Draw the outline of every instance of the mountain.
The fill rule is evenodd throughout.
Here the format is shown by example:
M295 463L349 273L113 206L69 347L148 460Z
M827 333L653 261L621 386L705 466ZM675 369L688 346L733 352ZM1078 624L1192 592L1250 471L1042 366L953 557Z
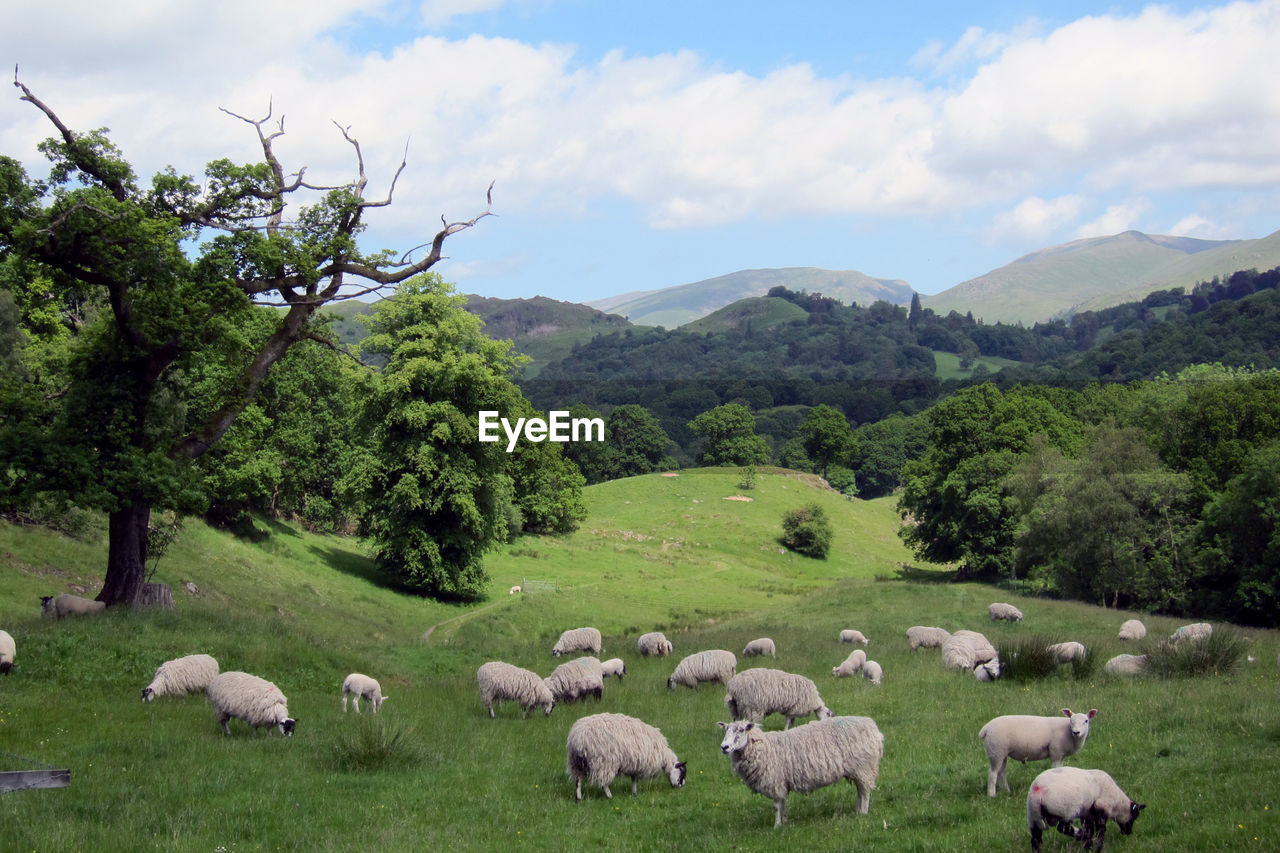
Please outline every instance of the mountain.
M674 328L696 320L720 308L748 297L765 296L771 288L781 285L791 290L822 294L845 303L869 304L879 300L905 305L910 303L914 290L902 280L876 279L857 271L835 271L809 267L792 268L743 270L714 278L657 290L632 292L585 303L590 307L625 316L636 325L655 325Z
M1280 231L1256 240L1213 241L1129 231L1113 236L1079 240L1030 253L1009 264L934 295L921 298L924 306L940 314L972 312L973 316L988 323L1017 322L1028 324L1143 299L1149 292L1181 286L1189 290L1194 284L1243 269L1266 269L1280 265Z
M491 298L468 294L466 309L485 320L485 334L494 339L511 339L518 351L531 357L532 361L525 369L524 375L532 379L547 363L567 356L575 344L587 342L597 334L621 330L633 326L625 318L616 314L608 314L582 304L560 301L540 296L516 299Z

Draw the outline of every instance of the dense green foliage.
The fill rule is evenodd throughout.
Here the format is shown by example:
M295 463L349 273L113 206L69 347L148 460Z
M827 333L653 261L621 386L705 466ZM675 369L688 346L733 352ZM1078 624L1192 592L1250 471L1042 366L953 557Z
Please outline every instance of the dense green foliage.
M747 407L731 402L698 415L689 424L689 428L703 441L698 463L704 466L736 466L767 463L769 459L768 445L763 438L755 433L755 419Z
M816 559L825 559L829 552L834 534L831 524L824 509L819 504L811 503L785 513L782 520L782 543L791 550Z

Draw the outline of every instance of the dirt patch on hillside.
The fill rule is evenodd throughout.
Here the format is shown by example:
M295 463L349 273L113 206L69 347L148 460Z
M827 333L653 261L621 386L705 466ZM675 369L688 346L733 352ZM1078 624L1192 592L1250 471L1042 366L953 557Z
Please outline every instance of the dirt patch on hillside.
M722 500L745 502L752 502L754 499L750 497L741 495L734 495L728 496Z

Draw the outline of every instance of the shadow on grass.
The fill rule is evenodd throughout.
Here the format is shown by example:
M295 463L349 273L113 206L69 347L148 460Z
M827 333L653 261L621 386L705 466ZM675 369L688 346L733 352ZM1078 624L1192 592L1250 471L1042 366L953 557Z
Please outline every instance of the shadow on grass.
M893 579L919 583L935 584L950 583L958 580L958 572L954 570L945 570L925 569L903 563L892 576L877 576L877 579Z
M381 571L374 560L366 556L344 549L309 544L308 550L330 567L339 572L365 580L377 587L405 595L428 599L447 604L472 604L485 600L484 596L470 597L440 593L432 594L420 588L408 584Z

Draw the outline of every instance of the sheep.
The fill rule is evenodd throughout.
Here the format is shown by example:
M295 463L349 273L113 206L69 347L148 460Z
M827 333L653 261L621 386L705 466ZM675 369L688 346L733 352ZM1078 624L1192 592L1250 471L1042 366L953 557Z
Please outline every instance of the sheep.
M556 702L551 690L541 677L533 672L502 661L491 661L481 665L477 671L477 682L482 699L488 710L491 718L496 718L494 706L501 701L516 701L524 711L523 715L526 719L531 708L541 707L546 715L551 714Z
M360 701L363 697L376 714L380 706L388 697L382 694L379 682L371 677L358 673L351 673L345 677L342 686L342 705L344 714L347 709L348 694L351 694L352 702L356 713L360 713Z
M219 673L219 664L212 656L205 654L193 654L163 662L157 669L150 684L142 689L141 698L143 702L153 701L155 698L170 695L184 695L203 692L208 688L209 684Z
M1083 661L1087 654L1087 648L1076 640L1049 645L1046 650L1054 655L1059 663L1069 663L1073 661Z
M841 644L848 643L859 643L863 645L868 645L869 641L863 633L854 629L843 629L839 635L839 641Z
M514 595L522 592L522 587L519 585L514 585L509 590L509 595Z
M289 716L286 698L274 683L244 672L232 671L222 673L213 678L207 689L207 695L226 736L230 734L228 722L231 717L239 718L254 728L276 726L284 736L291 736L296 728L297 720Z
M581 657L560 665L543 681L556 701L573 702L587 695L592 695L597 699L602 698L603 682L603 672L600 661L594 657Z
M665 656L671 654L673 647L670 641L660 632L650 632L640 636L637 642L638 653L643 656Z
M1104 672L1114 675L1139 675L1145 673L1148 659L1146 655L1120 654L1108 660L1104 666Z
M996 657L996 651L989 641L978 632L966 631L957 631L945 640L941 648L942 661L944 668L970 671L979 664L988 662Z
M42 597L42 616L46 618L54 618L59 619L74 615L84 615L104 611L106 606L104 602L80 597L72 594L64 593L56 597L46 596Z
M583 800L582 783L584 779L601 788L607 798L612 799L610 784L619 776L630 776L632 781L632 795L638 794L638 780L665 774L673 788L683 787L686 779L687 763L679 761L660 730L636 718L616 713L601 713L580 718L572 725L567 738L566 772L575 783L575 802Z
M999 659L998 657L984 663L976 665L973 671L975 679L981 682L988 682L996 680L1001 676L1001 668Z
M1187 640L1195 641L1209 637L1212 633L1212 626L1208 623L1201 622L1183 626L1177 629L1169 638L1170 642L1177 643Z
M1085 850L1092 849L1096 841L1097 850L1103 850L1107 819L1115 820L1123 835L1128 835L1145 804L1135 802L1122 791L1111 776L1102 770L1067 767L1057 767L1044 771L1036 777L1029 790L1027 800L1027 820L1033 853L1040 853L1044 828L1056 826L1059 832L1084 842ZM1079 818L1083 824L1078 828L1073 825Z
M815 683L805 676L774 669L758 668L734 675L728 682L725 702L733 719L760 722L771 713L782 713L786 718L784 729L789 729L796 719L812 714L819 720L834 716L821 698Z
M867 660L862 669L864 679L873 686L877 686L881 685L883 676L881 665L877 662L873 660Z
M8 675L11 672L16 655L16 644L12 636L6 631L0 629L0 673Z
M1140 640L1145 638L1147 634L1147 630L1144 624L1139 620L1135 619L1131 619L1123 622L1117 638L1121 640Z
M832 675L836 677L849 677L860 672L867 659L865 651L861 649L855 649L840 665L832 668Z
M725 733L721 746L721 751L730 757L733 770L751 790L774 800L776 829L786 821L786 798L791 791L807 793L832 784L844 777L857 787L857 814L868 814L870 793L874 789L883 752L884 737L870 717L840 716L806 724L789 731L765 732L752 720L717 724Z
M732 652L717 649L698 652L685 657L677 666L668 679L668 689L673 689L677 684L696 689L700 682L717 681L727 685L736 672L736 659Z
M1021 611L1013 605L1006 603L991 603L988 609L989 615L992 621L1002 620L1007 621L1021 622L1023 619L1023 615Z
M919 648L940 648L946 640L951 637L950 633L941 628L928 626L913 626L907 630L906 634L910 651L914 651Z
M997 797L997 784L1010 791L1006 776L1006 765L1009 758L1024 762L1049 758L1053 767L1060 767L1064 757L1075 754L1084 745L1089 733L1091 720L1096 716L1098 710L1092 709L1085 713L1074 713L1069 709L1062 709L1062 717L1047 717L1026 715L1009 715L997 717L988 722L979 732L979 738L983 741L989 761L988 797Z
M612 676L616 677L621 681L626 672L625 662L619 658L612 658L601 663L602 678Z
M954 632L953 636L968 640L975 650L975 663L983 663L996 657L996 651L994 647L985 635L979 632L961 629Z
M765 637L750 641L744 649L742 655L743 657L760 656L768 655L772 657L776 658L776 647L772 639Z
M551 652L553 656L559 657L568 652L581 651L588 651L598 655L602 647L602 638L599 630L591 626L563 631L553 648Z

